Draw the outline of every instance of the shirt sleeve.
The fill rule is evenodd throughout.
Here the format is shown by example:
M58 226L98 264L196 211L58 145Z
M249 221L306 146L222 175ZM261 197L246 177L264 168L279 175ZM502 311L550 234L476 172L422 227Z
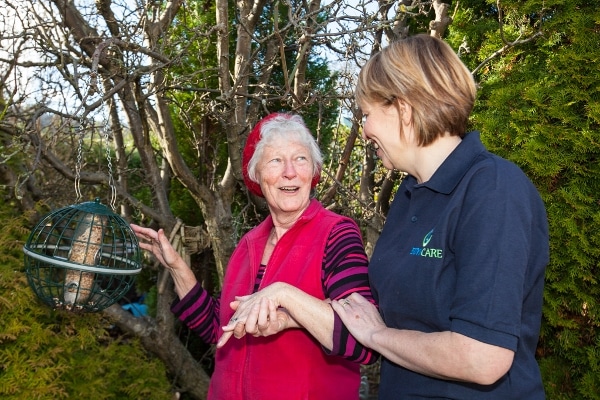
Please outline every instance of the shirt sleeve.
M368 277L368 259L364 249L360 232L355 223L349 220L344 220L335 225L330 234L326 245L323 266L323 291L328 298L338 300L346 297L355 292L359 293L369 301L375 303L370 288ZM333 346L331 350L322 349L328 354L341 356L349 360L363 364L373 364L380 356L375 352L359 343L349 332L338 315L334 312Z
M221 331L219 323L220 296L214 297L210 296L208 292L202 288L201 284L197 283L193 289L182 299L176 299L171 306L171 310L176 317L186 325L189 329L200 337L205 342L209 344L215 344L218 340Z
M451 240L451 246L455 249L456 287L450 312L451 330L485 343L517 351L519 344L528 335L537 340L538 321L541 317L541 307L544 271L547 251L541 251L547 244L543 205L534 188L521 172L511 164L503 164L494 168L483 169L468 182L473 189L463 199L464 204L456 230Z

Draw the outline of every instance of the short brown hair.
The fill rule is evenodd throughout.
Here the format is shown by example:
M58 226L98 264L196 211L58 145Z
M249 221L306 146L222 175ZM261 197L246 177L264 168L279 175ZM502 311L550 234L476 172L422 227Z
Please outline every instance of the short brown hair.
M476 94L476 88L473 76L449 45L442 40L425 34L419 34L393 42L371 58L360 71L355 96L359 105L364 102L383 105L399 104L394 100L400 100L411 106L414 126L419 145L426 146L445 133L463 137L466 132L469 117L474 105Z

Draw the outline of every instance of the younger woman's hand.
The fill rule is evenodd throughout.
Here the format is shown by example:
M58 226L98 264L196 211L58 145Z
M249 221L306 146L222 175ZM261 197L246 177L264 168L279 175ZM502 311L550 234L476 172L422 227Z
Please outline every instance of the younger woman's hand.
M372 347L369 342L374 333L378 332L387 328L376 306L357 293L353 293L345 299L339 300L335 300L331 302L331 306L341 319L344 324L356 340L367 347Z

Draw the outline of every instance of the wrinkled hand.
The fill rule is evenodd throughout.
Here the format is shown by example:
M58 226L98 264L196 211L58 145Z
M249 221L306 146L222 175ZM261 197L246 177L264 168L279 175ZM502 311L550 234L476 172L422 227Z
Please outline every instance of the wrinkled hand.
M373 347L370 341L374 334L386 329L386 325L375 306L358 293L353 293L345 299L338 300L334 300L330 303L334 310L339 316L354 338L367 347Z
M138 238L140 248L151 252L159 261L162 265L171 270L175 264L179 261L180 257L166 236L163 229L156 231L150 228L142 227L131 223L130 226Z
M275 283L251 295L236 297L236 300L230 303L231 307L235 312L228 324L222 327L224 333L220 338L217 344L218 348L224 346L231 337L242 338L245 334L250 334L256 337L261 336L268 336L276 334L288 328L292 323L293 319L281 305L280 299L288 284L282 283Z

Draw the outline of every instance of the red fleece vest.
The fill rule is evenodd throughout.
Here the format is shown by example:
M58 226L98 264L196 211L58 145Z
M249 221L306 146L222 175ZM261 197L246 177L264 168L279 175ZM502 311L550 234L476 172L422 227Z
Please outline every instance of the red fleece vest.
M215 370L211 378L209 400L358 400L360 378L359 365L339 357L326 355L317 341L304 329L290 329L276 335L256 338L248 334L241 339L232 338L225 346L216 352ZM289 283L320 299L324 299L321 278L324 250L330 231L336 223L345 218L327 210L317 200L312 200L308 208L297 222L277 243L266 268L261 287L280 281ZM234 313L228 305L236 295L251 294L267 239L273 226L271 216L245 235L232 255L227 270L221 297L220 321L224 326Z

